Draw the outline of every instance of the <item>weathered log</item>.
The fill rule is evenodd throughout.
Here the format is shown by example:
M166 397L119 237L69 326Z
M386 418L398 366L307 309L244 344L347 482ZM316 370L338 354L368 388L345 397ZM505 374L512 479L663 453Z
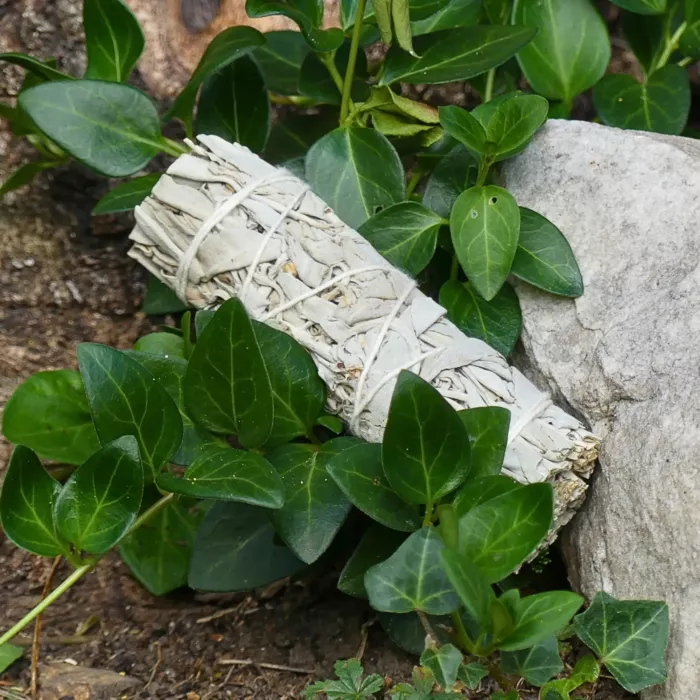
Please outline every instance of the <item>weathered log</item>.
M346 225L301 180L284 170L271 166L245 148L213 136L201 136L192 153L180 157L156 185L150 197L135 210L137 224L130 237L134 244L130 254L195 308L210 308L235 295L243 301L251 316L288 333L309 350L329 390L328 410L344 418L354 433L370 441L381 441L395 380L400 370L409 368L434 385L458 409L490 405L507 407L512 415L504 472L524 483L552 481L557 499L555 531L570 519L584 498L587 478L597 454L598 440L575 418L569 416L483 341L465 336L445 317L445 310L418 290L415 281L388 263L362 236Z

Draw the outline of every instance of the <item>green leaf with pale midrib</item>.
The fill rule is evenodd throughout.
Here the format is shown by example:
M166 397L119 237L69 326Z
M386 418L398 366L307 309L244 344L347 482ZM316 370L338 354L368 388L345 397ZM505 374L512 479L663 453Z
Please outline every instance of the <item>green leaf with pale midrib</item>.
M528 682L536 686L541 686L564 669L557 642L555 636L551 636L528 649L512 652L501 652L501 668L504 673L522 676Z
M467 431L469 437L471 450L471 467L469 477L470 482L480 477L499 475L503 465L503 461L507 447L511 413L507 408L495 406L489 406L461 410L458 413Z
M284 30L264 33L266 43L252 52L253 57L257 63L263 75L267 88L272 92L283 95L292 95L297 94L300 69L305 57L307 56L311 49L299 31Z
M92 211L92 215L98 215L132 210L149 196L153 188L162 176L160 172L132 179L118 185L99 200Z
M15 52L0 53L0 61L5 61L19 66L45 80L74 80L73 76L57 70L56 68L29 55Z

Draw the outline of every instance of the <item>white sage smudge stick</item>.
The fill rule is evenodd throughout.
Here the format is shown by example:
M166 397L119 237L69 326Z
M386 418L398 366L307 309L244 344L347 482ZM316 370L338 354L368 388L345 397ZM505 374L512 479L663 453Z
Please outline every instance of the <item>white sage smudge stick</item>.
M467 337L445 318L445 310L418 290L414 280L391 265L358 233L345 224L304 182L287 171L270 165L245 148L213 136L199 136L190 153L179 157L157 183L149 197L135 211L137 224L130 237L134 244L129 254L194 308L211 308L236 295L253 317L291 335L310 352L328 389L328 410L344 419L354 434L374 443L382 439L395 380L402 369L410 369L432 384L457 409L499 405L511 410L511 425L503 472L523 483L552 481L556 493L556 513L551 538L573 515L585 496L586 485L600 442L576 419L556 406L500 354L480 340Z

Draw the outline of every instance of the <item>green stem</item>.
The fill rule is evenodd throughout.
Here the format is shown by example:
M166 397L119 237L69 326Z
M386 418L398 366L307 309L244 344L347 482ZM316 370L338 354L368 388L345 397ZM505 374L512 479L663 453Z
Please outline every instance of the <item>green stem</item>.
M319 438L315 434L313 427L310 427L306 432L306 436L313 445L320 446L323 444Z
M101 556L79 567L64 581L0 638L0 647L10 641L48 607L59 598L86 574L92 571L101 558ZM176 495L171 493L161 499L139 516L128 530L125 536L137 529L175 499Z
M359 0L356 10L353 30L347 67L343 84L340 117L340 123L343 124L349 113L351 93L358 52L360 48L360 41L365 10L367 0Z
M500 670L499 663L493 662L488 664L489 675L495 680L504 691L508 692L515 689L515 684Z
M458 610L452 613L451 617L456 638L456 640L466 653L474 654L474 642L471 640Z
M175 157L189 153L190 153L190 148L172 139L163 137L160 144L163 151Z
M679 26L676 31L667 41L663 52L656 64L654 70L657 70L666 65L672 54L677 49L679 41L687 26L687 22L683 21Z
M493 162L493 157L485 155L481 157L479 164L479 168L476 185L478 187L482 187L486 182L487 177L491 166Z
M423 521L423 527L431 525L432 521L434 505L431 501L426 506L425 513Z
M450 281L457 282L459 277L460 264L456 254L453 254L450 271Z
M438 638L433 629L428 619L426 614L421 610L416 611L420 621L427 635L430 637L437 642Z
M485 92L483 98L483 102L486 103L490 101L493 97L494 86L496 74L496 68L491 68L488 73L486 79Z
M677 65L681 67L685 67L692 63L694 59L690 57L685 57L679 61Z
M410 199L414 191L420 182L424 174L423 169L418 165L414 170L409 181L407 185L406 195L406 199Z
M335 52L326 52L317 54L319 59L327 69L332 79L338 90L342 96L343 90L343 79L335 63Z

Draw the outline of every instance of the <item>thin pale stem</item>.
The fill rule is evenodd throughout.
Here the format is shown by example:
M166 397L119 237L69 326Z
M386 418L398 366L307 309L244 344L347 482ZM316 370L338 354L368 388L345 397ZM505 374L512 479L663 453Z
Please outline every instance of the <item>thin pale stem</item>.
M360 41L365 10L367 0L359 0L356 11L347 67L343 84L340 117L340 123L343 124L350 112L350 101L358 52L360 49Z
M487 75L484 95L483 99L484 103L490 102L493 97L494 88L496 73L496 68L493 68L488 71Z
M427 635L431 637L435 641L439 640L433 629L428 619L426 614L422 611L418 610L417 614L424 629Z
M423 527L431 525L433 516L434 509L434 505L431 501L426 505L425 512L423 522Z
M169 138L163 137L161 142L161 146L164 152L175 157L189 153L190 153L190 149L187 146Z
M318 56L319 59L327 69L333 81L342 96L343 90L343 78L338 69L335 63L335 52L330 52L326 53L319 53Z
M418 165L414 170L411 176L407 185L406 196L407 199L410 199L421 180L424 174L424 171Z
M664 50L656 64L655 69L656 70L666 65L672 54L678 47L678 44L682 35L687 27L687 22L683 21L679 26L675 32L667 41Z

